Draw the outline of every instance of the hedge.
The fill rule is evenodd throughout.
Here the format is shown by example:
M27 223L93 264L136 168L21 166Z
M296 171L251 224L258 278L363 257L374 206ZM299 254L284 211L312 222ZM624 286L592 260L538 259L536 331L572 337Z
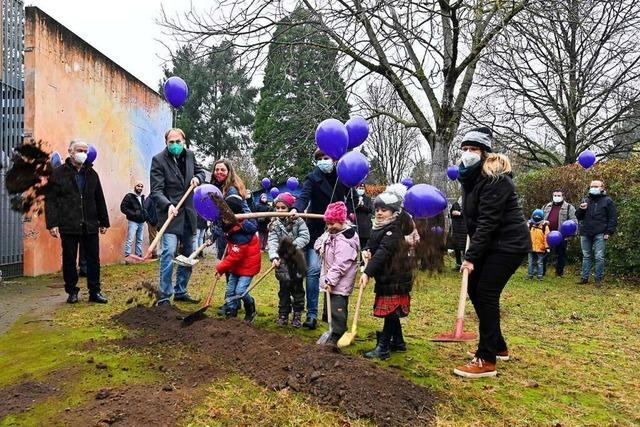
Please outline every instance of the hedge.
M582 199L586 197L590 180L604 180L607 193L614 201L618 210L618 230L608 243L606 254L606 271L621 274L638 275L640 270L640 155L624 160L611 160L599 163L587 170L576 164L555 168L541 169L516 177L518 190L526 217L534 210L551 201L552 192L556 189L563 189L566 199L577 207ZM575 254L579 249L578 239L573 239L570 246Z

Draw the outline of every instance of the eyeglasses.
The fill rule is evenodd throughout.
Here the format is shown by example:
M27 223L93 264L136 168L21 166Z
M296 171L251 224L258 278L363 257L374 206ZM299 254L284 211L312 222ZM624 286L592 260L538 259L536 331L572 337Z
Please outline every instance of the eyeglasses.
M175 143L179 144L183 142L182 140L171 140L167 142L170 143Z

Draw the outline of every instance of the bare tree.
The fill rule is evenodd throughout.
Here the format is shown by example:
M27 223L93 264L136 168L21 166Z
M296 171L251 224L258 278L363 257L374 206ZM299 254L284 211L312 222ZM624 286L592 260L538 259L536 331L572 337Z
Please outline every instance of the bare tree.
M498 140L530 164L552 166L573 163L581 151L588 148L595 149L599 158L613 157L637 149L637 131L640 124L637 106L640 101L640 3L634 0L550 0L542 3L532 3L512 21L510 29L497 38L489 51L479 87L486 87L481 98L468 110L470 121L493 122L493 129Z
M315 46L339 50L351 88L370 75L381 76L389 82L407 108L411 119L401 118L386 110L377 111L377 115L386 115L407 126L417 128L429 144L432 154L432 182L441 188L446 185L445 171L448 161L448 149L457 130L481 54L494 39L527 4L535 0L373 0L369 1L323 0L300 0L301 4L312 12L313 19L307 23L328 36L334 46ZM231 40L244 61L249 61L254 69L260 69L269 43L280 43L273 36L276 23L290 13L296 2L265 0L217 0L209 13L191 10L180 16L170 17L163 13L161 22L167 31L183 42L197 42L207 46L220 39Z

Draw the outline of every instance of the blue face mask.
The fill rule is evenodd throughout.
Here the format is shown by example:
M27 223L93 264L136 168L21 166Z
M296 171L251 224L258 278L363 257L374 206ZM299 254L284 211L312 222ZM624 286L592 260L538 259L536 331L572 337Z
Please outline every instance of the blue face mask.
M169 143L168 145L168 149L170 153L176 156L179 156L182 152L184 148L182 144L178 143Z
M601 193L601 189L598 187L590 187L589 192L589 194L594 195L600 195Z
M316 164L321 171L328 174L329 173L333 171L334 165L332 160L328 159L317 160Z

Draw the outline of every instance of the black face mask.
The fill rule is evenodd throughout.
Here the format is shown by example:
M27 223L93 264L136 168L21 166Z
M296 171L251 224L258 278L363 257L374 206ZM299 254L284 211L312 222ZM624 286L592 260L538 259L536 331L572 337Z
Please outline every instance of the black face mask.
M138 189L136 189L134 190L137 195L138 195L142 194L142 190Z

